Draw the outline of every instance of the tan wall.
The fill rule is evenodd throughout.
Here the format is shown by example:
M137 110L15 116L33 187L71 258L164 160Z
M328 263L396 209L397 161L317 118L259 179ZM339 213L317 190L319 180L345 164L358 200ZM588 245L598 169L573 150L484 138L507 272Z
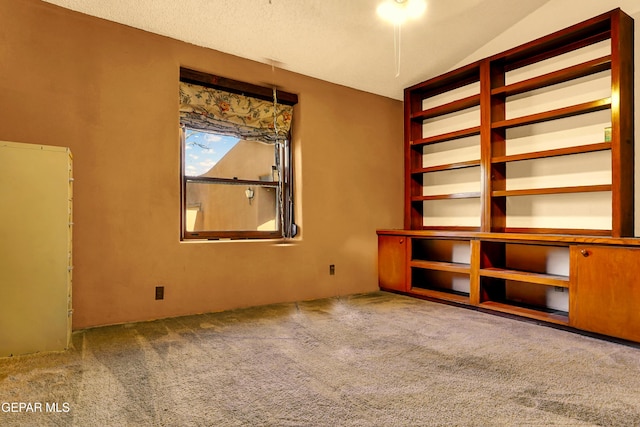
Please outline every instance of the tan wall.
M280 70L272 72L271 67L82 15L35 0L0 0L0 140L71 147L74 157L74 328L221 310L239 307L377 290L375 228L402 227L402 103ZM290 245L273 242L179 242L179 201L178 82L180 65L252 83L273 81L284 90L299 94L299 105L295 112L294 145L297 168L298 221L303 235ZM165 285L165 301L154 301L154 286ZM336 264L336 276L329 276L328 264Z

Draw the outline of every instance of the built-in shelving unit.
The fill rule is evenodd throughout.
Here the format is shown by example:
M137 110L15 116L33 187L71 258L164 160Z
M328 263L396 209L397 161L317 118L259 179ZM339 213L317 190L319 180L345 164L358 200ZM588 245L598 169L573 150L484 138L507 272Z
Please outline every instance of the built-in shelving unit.
M605 253L628 260L637 255L634 265L619 266L629 271L639 270L640 250L627 251L640 246L640 240L632 238L634 217L633 20L618 9L405 89L405 230L379 230L379 269L381 288L421 297L516 315L640 341L640 332L634 332L640 321L640 312L625 305L625 294L613 297L599 309L617 319L615 324L595 325L587 319L599 294L640 291L640 283L616 284L610 293L600 291L594 277L606 277L591 253ZM585 244L591 248L575 252Z
M633 235L633 66L632 53L633 21L618 9L585 22L405 89L406 206L405 229L451 229L471 231L589 234L621 237ZM561 163L549 159L562 157L562 164L572 164L572 175L548 169ZM580 208L595 203L593 195L584 193L599 193L597 210ZM443 186L438 178L446 173L447 180L455 185ZM525 196L528 209L516 199ZM577 212L569 212L568 206L578 206ZM570 200L553 195L572 195ZM428 157L437 157L437 162L429 161ZM593 174L594 164L599 173Z

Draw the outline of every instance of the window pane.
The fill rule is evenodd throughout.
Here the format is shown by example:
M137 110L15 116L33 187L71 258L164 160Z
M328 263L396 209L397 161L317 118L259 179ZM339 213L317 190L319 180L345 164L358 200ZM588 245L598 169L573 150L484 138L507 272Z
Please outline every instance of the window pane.
M254 141L241 140L237 138L187 129L185 136L185 176L201 176L221 178L251 180L272 180L275 163L275 145Z
M192 232L205 231L277 231L278 217L278 204L277 189L272 187L234 185L213 183L187 182L186 207L186 231Z

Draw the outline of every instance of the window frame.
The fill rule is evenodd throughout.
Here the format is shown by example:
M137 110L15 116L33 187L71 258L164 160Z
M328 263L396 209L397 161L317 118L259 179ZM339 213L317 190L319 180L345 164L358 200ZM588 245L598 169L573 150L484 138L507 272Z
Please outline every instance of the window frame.
M244 230L217 230L187 231L186 227L187 193L187 182L194 182L225 185L240 185L275 188L278 193L280 188L278 181L261 181L208 177L189 177L185 175L185 148L184 131L181 131L180 179L181 183L180 221L181 241L200 240L241 239L276 239L294 237L297 233L297 228L293 220L293 177L291 137L291 131L283 142L284 146L280 153L280 170L282 185L282 197L278 194L278 205L282 204L277 211L277 229L272 231ZM180 67L180 81L269 101L273 101L273 88L256 85ZM293 106L299 101L297 95L276 89L277 103Z

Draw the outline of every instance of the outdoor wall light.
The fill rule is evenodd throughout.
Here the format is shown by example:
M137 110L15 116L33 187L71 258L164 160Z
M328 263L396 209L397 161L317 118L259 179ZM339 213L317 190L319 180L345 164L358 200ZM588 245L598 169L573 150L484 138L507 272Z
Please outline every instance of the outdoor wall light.
M245 191L245 195L248 200L251 206L252 200L254 197L254 190L250 187L248 187Z

